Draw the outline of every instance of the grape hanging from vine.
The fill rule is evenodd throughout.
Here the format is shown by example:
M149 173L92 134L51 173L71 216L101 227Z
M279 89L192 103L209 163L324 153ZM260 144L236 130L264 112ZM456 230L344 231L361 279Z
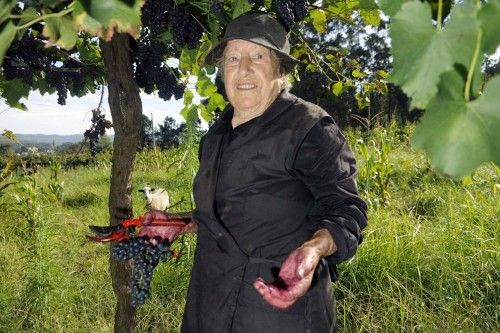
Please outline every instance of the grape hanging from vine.
M293 1L287 0L272 0L272 5L276 11L278 15L285 27L288 32L292 29L296 22L303 20L308 14L308 0L297 0Z

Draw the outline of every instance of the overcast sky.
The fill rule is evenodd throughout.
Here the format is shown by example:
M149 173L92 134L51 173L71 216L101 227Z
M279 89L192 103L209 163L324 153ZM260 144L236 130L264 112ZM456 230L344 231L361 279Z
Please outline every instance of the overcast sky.
M91 110L97 107L99 102L100 94L90 95L80 98L76 98L68 96L65 107L57 104L57 94L47 95L42 96L37 92L31 92L28 100L21 101L28 106L28 111L22 111L18 109L10 108L0 99L0 134L6 129L10 130L17 134L58 134L62 135L73 134L83 134L85 130L90 127L92 114ZM183 121L182 117L179 113L183 106L182 99L178 101L173 100L166 102L154 95L141 94L141 98L143 105L143 113L149 117L153 114L153 119L155 124L162 123L166 116L172 117L179 123ZM111 117L106 93L104 94L103 106L107 119L111 120ZM107 134L112 134L112 131L108 131Z

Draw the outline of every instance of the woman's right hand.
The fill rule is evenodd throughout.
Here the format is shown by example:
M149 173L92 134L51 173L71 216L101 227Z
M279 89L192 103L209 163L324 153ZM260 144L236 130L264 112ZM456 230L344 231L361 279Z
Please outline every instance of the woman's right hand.
M164 240L168 240L169 244L173 243L178 236L182 234L189 233L197 233L197 223L194 221L187 223L183 226L174 225L172 226L168 226L152 225L154 220L159 220L172 218L172 216L162 211L156 210L150 210L143 216L143 220L141 230L138 237L146 236L150 238L154 238Z

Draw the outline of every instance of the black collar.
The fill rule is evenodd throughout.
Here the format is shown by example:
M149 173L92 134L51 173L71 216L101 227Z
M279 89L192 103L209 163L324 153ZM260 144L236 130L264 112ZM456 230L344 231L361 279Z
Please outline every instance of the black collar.
M257 122L261 127L269 123L280 114L289 108L298 98L294 95L285 90L283 90L278 96L271 104L265 112L258 118ZM209 131L212 134L222 134L226 133L230 131L232 127L231 123L234 111L234 107L230 104L228 104L222 113L220 117L212 126Z

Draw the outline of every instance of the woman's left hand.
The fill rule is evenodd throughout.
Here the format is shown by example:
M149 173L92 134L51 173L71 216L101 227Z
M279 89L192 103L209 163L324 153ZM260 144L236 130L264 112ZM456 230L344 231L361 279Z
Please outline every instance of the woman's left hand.
M294 303L309 290L315 270L321 259L321 257L316 248L304 245L289 254L282 266L279 273L280 285L268 283L265 283L263 279L259 278L254 282L254 286L257 290L267 302L276 307L284 309L289 307Z
M331 254L336 251L336 246L330 233L325 229L320 229L314 234L313 238L305 243L300 247L289 254L280 269L278 283L267 283L260 277L254 282L254 286L266 301L272 305L279 308L286 309L294 303L309 290L315 270L322 258Z

